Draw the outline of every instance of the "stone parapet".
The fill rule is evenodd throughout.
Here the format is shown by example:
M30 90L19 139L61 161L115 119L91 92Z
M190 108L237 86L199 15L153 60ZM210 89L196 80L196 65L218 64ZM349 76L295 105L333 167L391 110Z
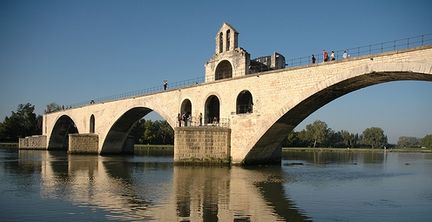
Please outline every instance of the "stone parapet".
M98 135L96 134L89 133L87 134L69 134L69 142L68 153L73 154L98 154Z
M32 136L23 138L19 138L19 149L34 149L43 150L47 149L47 137L44 135L36 135Z
M231 155L230 157L231 150L231 129L222 127L209 126L209 127L175 127L174 152L174 162L179 163L199 163L208 164L206 163L230 164Z

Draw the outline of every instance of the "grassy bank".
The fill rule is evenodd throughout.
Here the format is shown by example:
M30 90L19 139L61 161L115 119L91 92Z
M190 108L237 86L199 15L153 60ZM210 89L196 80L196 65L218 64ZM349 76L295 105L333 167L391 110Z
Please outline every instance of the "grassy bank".
M134 153L139 155L140 154L156 156L172 156L174 152L174 146L172 145L149 145L135 144L134 147Z
M137 150L143 149L144 150L173 150L174 146L172 145L154 145L146 144L148 145L140 144L135 144L134 147Z
M318 151L333 152L385 152L383 151L390 152L417 152L428 153L432 153L432 149L430 148L405 148L385 149L387 150L381 149L361 148L320 148L300 147L285 147L281 149L283 150L283 152L293 151L298 152L314 152Z
M18 148L18 143L0 143L0 148Z

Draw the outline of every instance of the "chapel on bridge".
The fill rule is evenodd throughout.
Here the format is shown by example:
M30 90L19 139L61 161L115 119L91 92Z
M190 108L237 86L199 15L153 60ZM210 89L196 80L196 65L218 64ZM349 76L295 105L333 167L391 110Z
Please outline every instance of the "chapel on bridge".
M216 41L215 53L209 61L205 65L205 80L206 82L238 77L259 72L278 69L285 68L285 57L275 51L271 56L263 56L251 60L250 55L246 50L238 46L238 38L239 32L228 23L224 23L216 34L215 43Z

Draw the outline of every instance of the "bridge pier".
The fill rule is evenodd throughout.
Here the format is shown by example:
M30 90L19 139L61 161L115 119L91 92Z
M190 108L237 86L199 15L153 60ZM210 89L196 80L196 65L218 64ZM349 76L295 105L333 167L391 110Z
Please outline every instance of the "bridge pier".
M34 136L30 136L23 138L19 138L19 149L32 149L43 150L47 149L47 137L44 135L32 135Z
M73 154L98 154L98 134L89 133L87 134L69 134L68 153Z
M174 129L175 133L174 146L174 162L178 163L211 164L230 164L231 160L231 129L223 127L209 126L201 126L199 127L177 127Z

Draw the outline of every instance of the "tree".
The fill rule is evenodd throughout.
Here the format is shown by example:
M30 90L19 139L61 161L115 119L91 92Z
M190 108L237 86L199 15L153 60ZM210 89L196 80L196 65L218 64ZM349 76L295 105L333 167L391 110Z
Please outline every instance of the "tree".
M130 133L130 134L134 139L135 144L141 144L143 143L143 139L145 127L144 128L145 120L143 119L141 119L135 123Z
M423 138L421 140L421 144L423 147L432 148L432 134L429 134L427 135Z
M300 140L298 134L300 133L293 131L291 131L287 136L283 143L283 146L286 147L298 147L300 142Z
M306 126L306 134L307 140L311 143L313 143L313 147L316 147L316 144L321 144L325 142L328 134L329 130L326 123L322 121L318 120Z
M46 110L47 113L54 112L62 110L62 107L56 103L53 102L53 103L48 104Z
M409 148L420 147L421 142L419 138L414 137L401 136L398 140L397 146L403 148Z
M23 104L18 105L17 111L12 113L10 117L6 117L2 124L0 126L0 140L6 142L17 142L19 138L23 138L27 136L38 134L40 135L42 132L41 128L42 118L41 116L37 116L34 112L34 106L29 103Z
M144 130L143 143L150 144L155 144L156 132L156 128L154 126L153 122L150 120L146 120L144 124Z
M377 147L382 147L387 144L387 138L384 134L384 131L380 128L376 127L372 127L364 130L362 134L362 142L366 145L370 145L372 148L373 149Z
M348 147L353 148L356 144L358 136L345 130L341 130L340 133L342 140L343 145L346 147Z

